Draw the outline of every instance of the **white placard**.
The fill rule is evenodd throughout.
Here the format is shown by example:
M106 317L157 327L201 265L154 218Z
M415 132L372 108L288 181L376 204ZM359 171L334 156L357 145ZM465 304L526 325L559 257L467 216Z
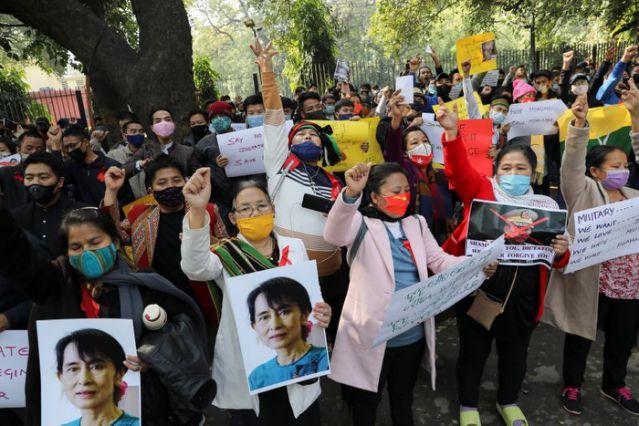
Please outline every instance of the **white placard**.
M432 47L429 45L427 45L425 49L425 52L428 54L432 54L433 52Z
M410 104L414 103L414 96L413 92L414 84L414 76L409 75L407 76L401 76L396 78L395 90L401 90L400 95L404 97L405 100L404 104Z
M27 362L29 351L28 338L28 334L26 330L9 330L0 333L0 408L17 408L26 406L25 397L25 387L27 367Z
M337 82L342 81L349 81L350 69L346 60L338 59L336 63L336 68L334 74L334 78Z
M320 328L311 314L307 315L302 311L303 307L293 297L303 298L312 307L317 303L323 301L315 261L308 261L299 264L271 269L229 278L227 286L236 324L249 391L253 395L290 384L330 374L330 367L324 329ZM283 364L278 360L286 354L294 353L296 347L309 346L308 351L293 363ZM300 327L307 327L306 320L312 323L311 330L306 339L299 331ZM249 297L255 289L258 292L252 303ZM253 323L249 310L250 303L254 310ZM269 281L263 292L256 289ZM283 278L283 282L274 283L272 279Z
M560 116L567 110L567 106L560 100L548 100L518 104L513 104L509 107L509 111L504 124L511 123L511 127L508 133L508 140L521 136L540 135L554 134L558 131L554 124Z
M248 125L245 123L231 123L231 128L235 131L248 129Z
M21 154L17 153L4 158L0 159L0 167L5 167L14 166L18 165L21 161Z
M374 347L402 333L449 308L460 300L479 288L486 278L483 270L488 264L497 259L504 249L504 237L502 236L481 252L468 258L451 268L416 284L395 292L392 298L379 334L374 343Z
M433 160L435 163L444 164L443 146L441 141L444 130L441 126L435 119L435 115L431 113L422 113L422 118L424 122L420 127L426 134L433 148Z
M41 410L42 426L58 426L77 421L83 415L77 405L86 405L94 400L102 400L105 392L110 394L109 400L113 400L116 389L125 389L117 405L126 415L128 419L141 418L140 395L140 372L126 371L119 386L115 376L119 373L113 366L106 348L115 348L114 353L124 351L124 355L136 355L137 353L132 320L120 319L66 319L64 320L40 320L36 322L39 353L41 389ZM62 374L58 373L56 346L70 335L81 344L85 352L78 354L78 343L69 343L64 347L62 361ZM93 374L92 359L101 361L104 368ZM76 373L82 373L85 384L79 385ZM118 368L123 360L117 360Z
M493 71L488 71L485 75L482 81L480 86L482 87L487 86L495 87L498 85L499 75L499 70L491 70Z
M565 273L571 273L602 262L626 255L639 253L639 198L633 198L628 200L605 205L574 213L573 219L575 234L571 248L571 255L569 264L565 267Z
M248 175L265 173L264 160L264 126L260 126L217 135L217 141L221 154L229 159L229 162L225 169L227 177L245 176ZM287 133L293 126L292 120L286 121Z

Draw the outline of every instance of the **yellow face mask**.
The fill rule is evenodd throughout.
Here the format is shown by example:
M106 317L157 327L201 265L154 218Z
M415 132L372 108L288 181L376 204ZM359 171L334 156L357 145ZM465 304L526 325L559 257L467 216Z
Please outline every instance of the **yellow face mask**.
M273 229L274 219L274 213L269 213L253 217L236 219L236 224L241 234L248 239L254 241L258 241L263 239L270 235Z

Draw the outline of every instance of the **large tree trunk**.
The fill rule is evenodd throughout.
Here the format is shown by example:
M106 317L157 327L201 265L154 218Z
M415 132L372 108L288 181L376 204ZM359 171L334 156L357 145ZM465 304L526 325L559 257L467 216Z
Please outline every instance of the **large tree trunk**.
M108 25L104 18L104 4L98 0L1 0L0 13L7 13L50 37L73 54L83 64L85 72L90 78L90 83L99 110L107 124L114 125L117 113L131 108L145 123L149 124L149 113L156 108L166 108L172 112L178 128L184 131L187 125L186 118L188 111L196 106L192 69L192 41L187 13L181 0L164 0L160 2L145 0L131 0L132 7L139 26L139 51L134 50L121 35Z

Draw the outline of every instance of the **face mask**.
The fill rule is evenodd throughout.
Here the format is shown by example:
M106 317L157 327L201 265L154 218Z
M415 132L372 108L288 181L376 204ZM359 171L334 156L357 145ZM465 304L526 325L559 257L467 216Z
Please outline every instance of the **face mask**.
M323 110L321 111L315 111L310 113L304 114L306 115L306 119L313 120L323 120L325 119L325 115Z
M247 116L246 118L246 122L249 128L262 126L264 121L264 116L262 115L254 115L252 116Z
M144 142L145 136L141 134L136 134L134 135L127 135L126 138L128 143L137 148L140 148Z
M270 235L273 229L274 217L273 213L269 213L253 217L245 218L240 218L236 220L236 224L241 234L251 241L258 241L263 239Z
M335 110L335 105L325 105L324 109L323 111L325 115L330 115L334 114Z
M606 178L601 181L602 184L605 189L613 190L617 190L625 186L628 181L629 177L629 169L624 169L620 170L606 170Z
M291 120L292 119L292 115L290 114L285 114L285 121Z
M526 95L528 96L521 97L517 102L521 104L525 103L534 102L536 101L535 97L530 95Z
M222 133L226 131L230 128L231 124L231 118L227 116L223 116L219 117L216 117L212 119L210 123L209 130L213 133Z
M195 142L199 141L201 139L208 134L208 126L204 124L201 125L198 125L191 127L191 133Z
M537 85L536 87L539 92L543 94L546 94L549 90L548 86L544 84L540 85Z
M505 175L499 176L499 186L508 194L512 196L519 196L523 195L529 191L531 178L526 175L516 175Z
M153 124L152 129L155 134L160 137L167 138L173 134L175 129L175 123L167 121L163 121Z
M353 114L340 114L342 115L338 115L338 120L343 121L350 120L353 116Z
M316 161L320 159L322 155L322 148L314 144L311 140L291 146L291 152L297 156L301 161L306 162L311 162Z
M55 190L57 184L47 186L36 184L34 184L26 187L28 192L30 196L36 203L45 204L49 203L55 196Z
M80 147L68 152L70 158L71 158L78 163L83 163L86 157L86 152L82 151L81 147Z
M109 246L100 248L95 250L86 250L81 253L82 254L70 256L69 259L71 266L88 279L94 279L102 276L112 269L113 266L117 257L117 251L114 243L111 243Z
M6 158L12 155L11 154L11 153L7 151L1 151L0 154L0 159Z
M158 191L153 192L154 197L158 203L169 208L176 207L184 203L184 196L182 192L183 187L171 187Z
M428 166L432 160L433 156L432 153L432 149L431 145L427 144L421 144L416 147L406 152L411 162L416 166L420 168L423 168Z
M407 209L410 202L410 192L406 192L397 195L383 196L386 204L382 209L380 206L380 209L396 217L401 217L405 214Z
M438 87L437 88L437 95L443 99L448 98L451 88L447 85L443 85Z
M585 94L588 92L588 85L572 85L571 88L572 93L578 96Z
M434 84L430 84L428 88L428 94L432 96L433 96L437 94L437 89Z
M494 124L500 125L505 121L506 117L506 115L500 112L491 110L490 113L490 118L493 120Z

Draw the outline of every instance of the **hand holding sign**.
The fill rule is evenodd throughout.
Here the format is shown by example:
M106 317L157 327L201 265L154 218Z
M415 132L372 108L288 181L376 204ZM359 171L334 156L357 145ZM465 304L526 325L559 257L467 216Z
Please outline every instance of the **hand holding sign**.
M414 101L413 91L414 81L414 77L411 75L405 76L397 77L396 82L396 89L399 90L404 98L406 104L412 104Z
M446 140L451 140L456 138L458 133L458 121L457 106L455 105L453 106L453 110L451 111L446 107L442 99L438 98L439 109L436 112L435 116L437 120L444 130L446 134Z

